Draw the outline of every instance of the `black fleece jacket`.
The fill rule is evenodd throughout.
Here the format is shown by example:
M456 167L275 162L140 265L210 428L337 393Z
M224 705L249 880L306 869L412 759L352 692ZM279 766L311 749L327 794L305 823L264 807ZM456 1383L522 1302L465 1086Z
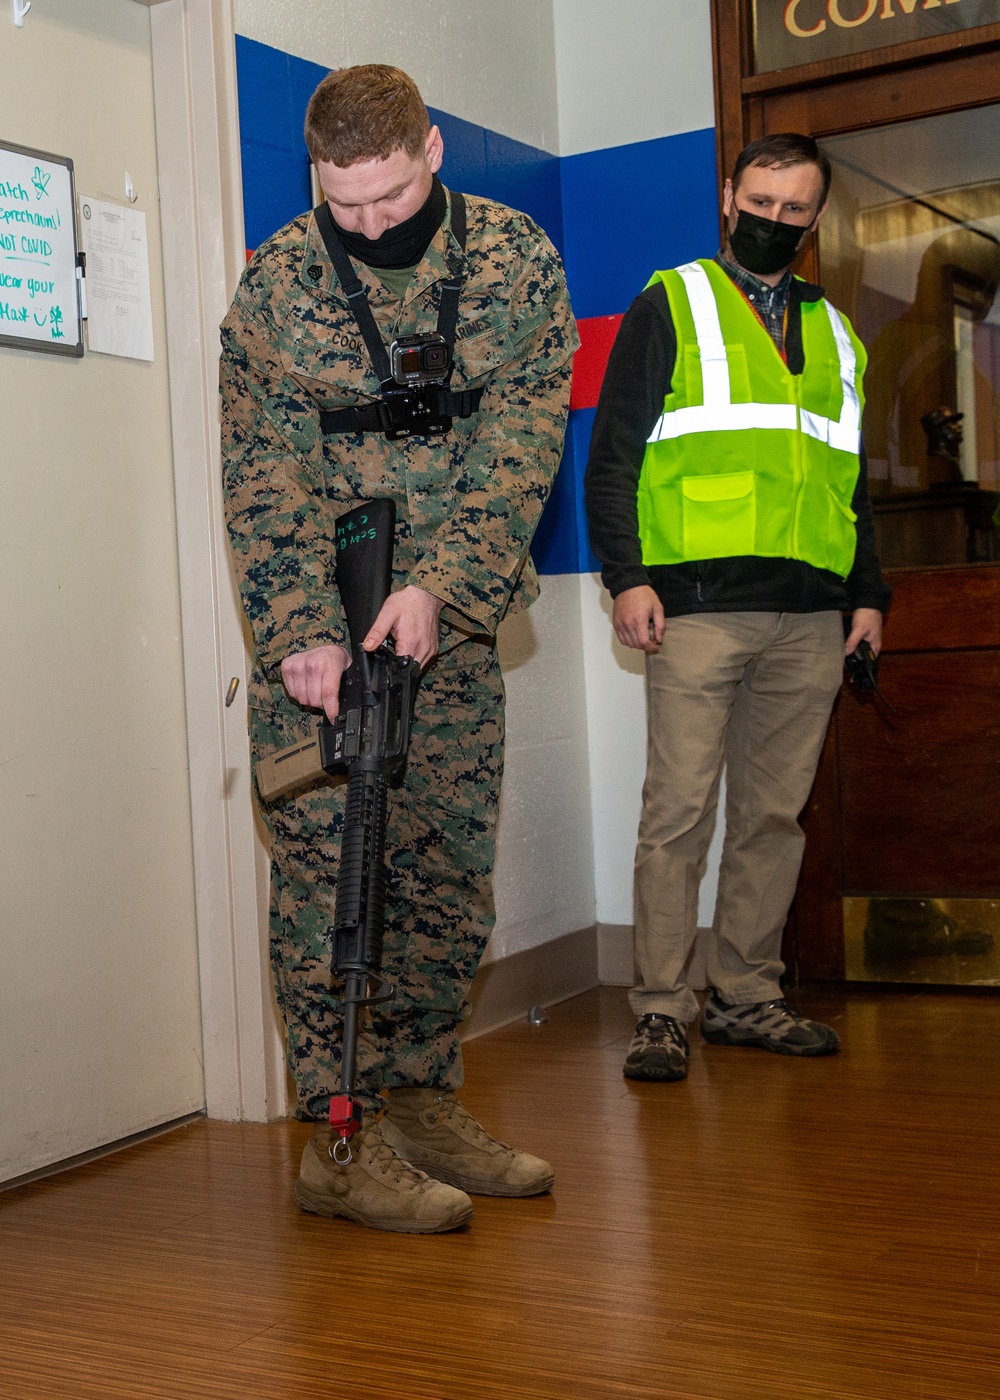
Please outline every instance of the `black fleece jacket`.
M876 550L864 452L852 506L857 515L857 553L848 579L800 560L742 556L671 565L643 565L638 525L637 491L646 442L661 413L670 386L676 357L676 335L665 290L659 281L636 298L623 319L611 353L598 404L585 479L585 488L591 544L602 565L602 580L613 596L629 588L647 584L655 589L668 616L703 612L736 611L808 612L869 607L887 611L892 592L884 582ZM793 374L803 373L804 359L801 326L801 303L822 298L822 289L793 278L789 301L785 347L788 366Z

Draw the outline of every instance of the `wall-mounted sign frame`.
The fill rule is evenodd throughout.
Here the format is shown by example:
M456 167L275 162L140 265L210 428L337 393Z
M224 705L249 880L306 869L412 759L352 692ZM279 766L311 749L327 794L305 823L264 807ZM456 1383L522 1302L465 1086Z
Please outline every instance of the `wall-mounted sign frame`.
M989 25L998 19L996 0L753 0L754 71L759 74L932 37Z
M83 356L81 269L78 248L73 160L35 149L0 141L0 345L73 357Z

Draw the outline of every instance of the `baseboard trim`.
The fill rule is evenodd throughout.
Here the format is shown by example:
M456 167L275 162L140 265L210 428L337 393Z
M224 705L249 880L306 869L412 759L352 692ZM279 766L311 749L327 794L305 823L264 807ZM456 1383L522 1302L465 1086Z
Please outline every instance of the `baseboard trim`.
M634 928L630 925L598 923L596 927L599 978L601 985L632 987L635 982L634 955Z
M471 1012L462 1029L461 1040L470 1040L523 1018L534 1005L546 1007L580 994L599 985L597 928L590 926L480 967L469 994Z
M634 926L598 923L596 929L600 985L632 987L635 983L634 952ZM687 968L686 980L692 990L700 991L707 987L706 961L707 940L711 934L710 928L699 927Z
M185 1126L206 1117L206 1111L202 1109L64 1159L59 1160L13 1178L0 1182L0 1192L4 1192L69 1170Z

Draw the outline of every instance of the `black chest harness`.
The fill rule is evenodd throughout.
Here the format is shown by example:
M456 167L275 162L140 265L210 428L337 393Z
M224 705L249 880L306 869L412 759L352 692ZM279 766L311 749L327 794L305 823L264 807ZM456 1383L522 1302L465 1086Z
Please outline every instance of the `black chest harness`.
M323 436L346 433L380 433L392 441L414 435L435 436L449 433L454 417L467 418L477 412L484 389L454 391L449 387L454 365L454 344L464 275L446 280L442 285L437 331L433 334L399 337L386 350L364 288L356 275L349 256L336 231L328 204L324 202L314 210L316 222L365 344L382 389L379 402L319 413ZM451 228L464 253L466 242L465 202L461 193L451 192Z

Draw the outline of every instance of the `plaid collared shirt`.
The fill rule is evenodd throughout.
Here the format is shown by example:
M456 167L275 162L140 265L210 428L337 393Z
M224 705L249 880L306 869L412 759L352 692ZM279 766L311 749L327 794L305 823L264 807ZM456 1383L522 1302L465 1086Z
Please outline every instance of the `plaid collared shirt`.
M774 288L770 286L729 259L723 250L719 250L715 260L747 298L760 317L780 353L783 353L784 328L792 277L790 270Z

